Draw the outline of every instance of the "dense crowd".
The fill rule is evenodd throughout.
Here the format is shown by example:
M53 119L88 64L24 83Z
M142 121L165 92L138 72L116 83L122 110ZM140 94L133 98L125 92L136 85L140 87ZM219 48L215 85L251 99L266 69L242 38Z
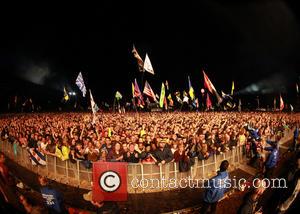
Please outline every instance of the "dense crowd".
M215 154L223 153L234 147L241 146L249 158L255 157L255 160L264 160L265 154L264 147L267 139L282 137L284 130L295 126L299 119L299 114L263 113L215 113L211 112L203 113L191 113L179 112L177 113L137 113L115 114L110 113L98 114L94 117L90 114L76 113L60 113L3 115L0 120L1 138L24 147L32 149L40 154L56 156L62 160L69 160L73 162L80 160L87 168L91 167L91 163L95 161L124 161L134 163L157 163L164 164L172 161L179 162L180 171L188 170L195 157L204 160ZM258 167L262 161L257 161Z

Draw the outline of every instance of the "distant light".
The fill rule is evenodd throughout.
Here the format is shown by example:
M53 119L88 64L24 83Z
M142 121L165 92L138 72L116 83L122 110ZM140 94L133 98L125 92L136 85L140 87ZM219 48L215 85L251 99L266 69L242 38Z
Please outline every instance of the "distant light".
M74 92L69 92L69 95L72 96L76 96L76 93Z

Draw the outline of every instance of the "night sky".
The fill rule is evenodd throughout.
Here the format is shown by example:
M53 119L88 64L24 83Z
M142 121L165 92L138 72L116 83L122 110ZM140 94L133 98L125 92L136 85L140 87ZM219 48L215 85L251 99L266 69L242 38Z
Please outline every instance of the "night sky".
M236 92L242 96L251 96L251 84L257 84L260 89L257 93L270 102L273 96L282 93L286 100L295 103L295 83L299 82L300 66L300 12L293 1L241 1L244 3L232 3L235 1L208 0L190 4L182 2L165 5L151 1L131 3L102 3L95 5L72 4L67 6L55 5L37 5L33 7L25 5L1 7L0 16L0 69L1 73L0 86L1 91L0 100L1 105L7 103L7 97L16 94L22 95L32 93L38 94L45 90L62 95L64 84L70 90L78 91L75 81L78 72L82 71L87 87L91 89L97 102L103 101L112 102L116 89L126 97L131 96L131 83L135 77L140 81L142 74L138 72L137 63L131 53L133 42L143 60L147 51L156 74L145 73L144 79L148 80L155 92L159 94L162 81L168 80L172 90L188 88L187 77L189 74L197 95L203 86L203 76L200 70L204 68L217 89L230 93L231 81L235 80ZM42 90L30 91L28 84L33 84Z

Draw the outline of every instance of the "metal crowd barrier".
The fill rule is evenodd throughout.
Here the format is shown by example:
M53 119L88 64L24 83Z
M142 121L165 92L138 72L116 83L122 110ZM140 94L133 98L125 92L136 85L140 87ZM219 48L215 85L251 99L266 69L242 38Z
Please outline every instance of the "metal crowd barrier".
M153 180L155 181L165 179L173 179L177 180L189 177L193 179L207 179L216 174L216 173L221 162L226 159L230 164L231 170L234 170L244 159L241 148L237 147L220 155L214 155L206 160L200 160L196 158L194 164L188 172L180 172L178 163L173 162L158 166L160 165L149 163L129 163L128 166L127 184L128 189L128 193L155 192L168 190L168 188L145 188L132 186L133 179L141 181L142 179ZM86 169L84 165L78 160L74 163L68 160L62 161L56 157L48 155L46 157L46 166L36 165L32 165L27 149L6 141L0 141L0 148L3 153L13 161L20 165L37 174L45 176L55 181L76 187L91 190L92 174L92 169Z

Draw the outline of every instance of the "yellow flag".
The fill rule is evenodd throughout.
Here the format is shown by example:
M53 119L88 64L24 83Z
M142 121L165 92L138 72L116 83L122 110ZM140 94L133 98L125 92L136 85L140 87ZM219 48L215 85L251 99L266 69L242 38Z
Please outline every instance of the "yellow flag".
M65 86L64 89L64 100L67 101L69 100L69 96L67 92Z
M232 81L232 84L231 95L233 95L233 92L235 88L234 83L234 81Z

